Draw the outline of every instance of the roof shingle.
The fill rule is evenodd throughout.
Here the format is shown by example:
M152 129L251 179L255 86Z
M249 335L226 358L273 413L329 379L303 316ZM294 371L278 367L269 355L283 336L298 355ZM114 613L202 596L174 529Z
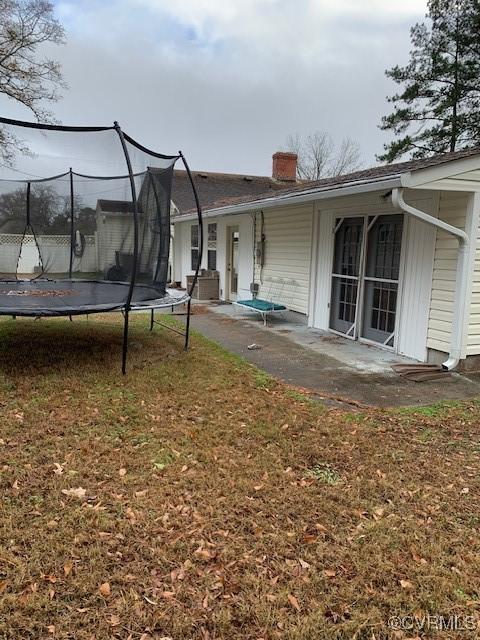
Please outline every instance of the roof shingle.
M377 166L347 174L313 181L307 181L287 186L283 183L276 183L274 194L278 196L299 193L312 190L339 186L350 183L379 180L409 172L439 165L454 160L465 158L476 155L480 155L480 147L471 148L449 153L435 155L428 158ZM273 194L272 189L243 195L240 197L236 196L231 192L224 197L208 202L201 201L202 206L205 210L219 208L223 206L252 202L271 197ZM181 213L190 213L195 210L193 204L189 210L181 209Z
M285 183L266 176L258 176L209 172L192 172L202 208L208 209L214 204L233 198L240 198L275 192L285 187ZM175 169L173 178L172 191L172 199L181 214L195 209L195 203L190 183L186 171Z

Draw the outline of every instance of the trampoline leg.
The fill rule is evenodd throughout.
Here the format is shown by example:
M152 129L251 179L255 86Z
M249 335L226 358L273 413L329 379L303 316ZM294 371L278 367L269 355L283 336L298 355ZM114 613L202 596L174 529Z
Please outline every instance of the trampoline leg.
M152 331L154 326L154 309L151 309L150 322L150 331Z
M191 300L189 300L187 304L187 314L186 323L185 338L185 342L184 349L188 351L189 341L190 322L191 308Z
M124 318L124 331L123 338L122 361L122 374L125 375L126 373L126 367L128 347L128 330L129 312L125 309Z

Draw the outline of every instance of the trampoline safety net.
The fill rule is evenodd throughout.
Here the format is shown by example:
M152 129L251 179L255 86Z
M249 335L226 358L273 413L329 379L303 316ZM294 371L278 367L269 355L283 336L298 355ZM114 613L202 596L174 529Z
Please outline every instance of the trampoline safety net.
M171 189L174 165L181 155L165 155L148 150L123 132L117 124L111 127L60 127L19 122L0 118L0 314L31 315L67 315L129 308L133 305L165 297L169 271Z

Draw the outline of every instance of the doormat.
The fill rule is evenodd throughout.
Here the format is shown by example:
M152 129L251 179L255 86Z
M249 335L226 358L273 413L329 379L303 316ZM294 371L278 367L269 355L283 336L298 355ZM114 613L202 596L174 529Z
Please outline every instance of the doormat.
M443 379L451 377L451 372L443 369L442 365L430 364L424 364L420 363L416 364L402 364L394 364L390 367L397 373L404 378L417 382L420 382Z

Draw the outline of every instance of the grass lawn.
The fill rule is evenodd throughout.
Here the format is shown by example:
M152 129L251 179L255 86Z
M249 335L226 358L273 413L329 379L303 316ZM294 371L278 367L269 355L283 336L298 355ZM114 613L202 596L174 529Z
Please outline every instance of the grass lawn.
M181 351L181 338L157 328L150 335L147 316L134 316L128 376L120 375L121 323L112 316L99 316L96 320L0 321L0 452L1 508L0 531L0 639L50 638L83 640L112 638L139 640L289 639L478 638L478 630L393 632L387 621L394 615L433 616L457 616L470 626L480 615L480 405L474 402L400 411L372 410L361 414L327 410L197 336L189 353Z

